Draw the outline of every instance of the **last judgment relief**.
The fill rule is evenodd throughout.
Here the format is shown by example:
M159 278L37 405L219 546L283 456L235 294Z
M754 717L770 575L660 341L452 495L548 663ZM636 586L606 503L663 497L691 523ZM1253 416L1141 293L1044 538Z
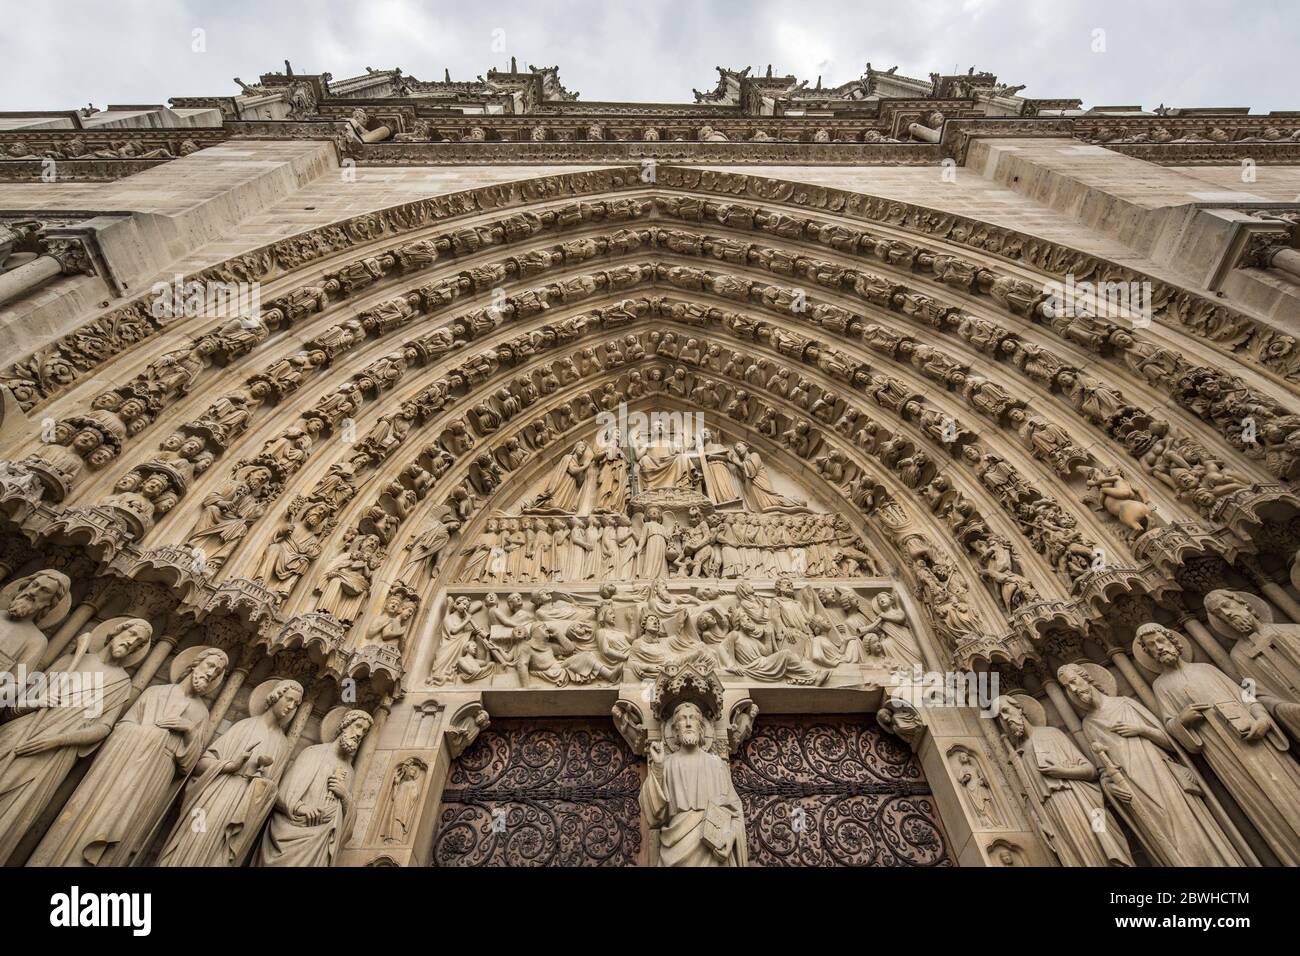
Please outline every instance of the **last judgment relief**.
M1293 113L1082 106L975 69L917 77L871 66L836 87L761 68L719 68L689 104L588 102L561 83L559 67L510 62L471 81L376 68L349 78L285 68L166 106L4 114L0 147L0 861L15 866L569 866L1250 867L1300 864L1300 352L1292 318L1300 312L1300 132Z

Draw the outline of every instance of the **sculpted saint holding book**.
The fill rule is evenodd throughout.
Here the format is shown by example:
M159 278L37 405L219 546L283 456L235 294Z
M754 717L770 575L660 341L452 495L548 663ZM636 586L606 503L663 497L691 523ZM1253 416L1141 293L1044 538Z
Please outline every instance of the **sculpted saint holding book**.
M658 834L658 865L663 866L716 867L745 866L747 858L742 804L731 779L728 763L706 748L706 736L710 728L707 712L690 693L661 697L664 711L671 711L671 719L665 729L665 740L648 744L649 771L640 793L640 807L647 822ZM680 675L667 672L660 677L660 686L680 681Z

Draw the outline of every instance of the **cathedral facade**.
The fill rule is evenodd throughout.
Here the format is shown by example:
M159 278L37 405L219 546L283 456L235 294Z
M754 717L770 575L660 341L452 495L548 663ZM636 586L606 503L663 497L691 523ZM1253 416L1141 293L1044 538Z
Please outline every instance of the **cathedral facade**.
M547 68L513 63L473 81L422 80L393 68L342 80L285 69L210 96L60 113L0 113L0 677L0 860L12 866L1274 866L1300 861L1300 113L1114 106L1033 97L985 72L912 78L873 68L837 88L762 71L725 69L692 103L585 102Z

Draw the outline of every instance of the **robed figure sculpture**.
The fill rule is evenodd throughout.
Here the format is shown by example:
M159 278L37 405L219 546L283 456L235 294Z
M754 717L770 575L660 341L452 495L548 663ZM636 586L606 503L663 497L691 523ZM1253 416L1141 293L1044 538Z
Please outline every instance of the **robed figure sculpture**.
M174 780L185 776L198 760L207 733L209 712L203 698L219 686L229 661L225 652L215 647L194 647L178 653L172 663L172 683L155 685L144 690L112 730L85 777L28 862L28 866L130 866L174 794Z
M277 782L287 762L290 744L284 730L296 713L304 692L297 680L271 679L256 687L250 696L249 714L215 740L200 759L186 789L184 801L175 826L159 856L158 866L239 867L273 805Z
M261 845L258 865L272 867L322 867L332 865L348 837L355 819L355 805L352 789L352 761L372 723L372 718L365 711L336 708L321 721L321 733L325 742L303 749L281 780L272 816Z
M664 743L657 740L648 746L649 771L640 793L640 806L647 823L658 830L659 866L721 867L745 866L747 858L742 804L732 782L728 764L704 747L705 716L693 701L679 703L673 711L670 726L677 748L665 754Z

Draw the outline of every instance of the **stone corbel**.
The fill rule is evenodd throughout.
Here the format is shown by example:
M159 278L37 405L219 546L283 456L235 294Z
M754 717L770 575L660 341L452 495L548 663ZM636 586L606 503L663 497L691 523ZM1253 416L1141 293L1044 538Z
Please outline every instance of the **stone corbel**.
M1286 264L1278 265L1277 260L1284 250L1292 249L1291 242L1294 225L1280 220L1243 219L1231 223L1232 231L1225 245L1223 253L1210 273L1206 285L1209 290L1218 291L1232 270L1247 268L1284 268Z
M911 703L899 697L887 697L876 714L877 723L884 729L905 741L916 752L920 747L926 731L925 721L920 711Z
M727 728L728 747L730 754L735 755L752 733L755 722L759 714L759 709L752 699L745 698L732 705L729 712Z
M490 725L490 715L479 701L472 701L463 705L451 716L446 725L445 736L448 752L452 759L458 758L477 738L480 732Z
M624 698L615 701L611 713L615 726L633 752L638 756L645 756L649 732L645 719L645 715L638 703L634 700Z

